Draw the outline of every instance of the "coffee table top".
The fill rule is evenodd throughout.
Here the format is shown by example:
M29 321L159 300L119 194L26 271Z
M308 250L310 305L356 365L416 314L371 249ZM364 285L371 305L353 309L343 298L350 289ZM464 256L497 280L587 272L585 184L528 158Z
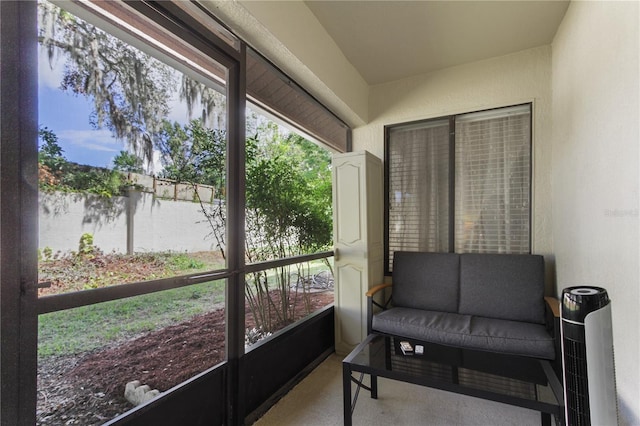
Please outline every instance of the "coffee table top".
M538 401L545 400L554 405L559 403L552 390L548 385L548 374L554 374L548 362L532 358L469 350L371 334L343 360L350 370L467 394L481 396L487 392L525 400ZM405 355L400 347L400 340L409 342L415 350L415 344L424 345L424 354ZM559 391L556 384L555 393Z

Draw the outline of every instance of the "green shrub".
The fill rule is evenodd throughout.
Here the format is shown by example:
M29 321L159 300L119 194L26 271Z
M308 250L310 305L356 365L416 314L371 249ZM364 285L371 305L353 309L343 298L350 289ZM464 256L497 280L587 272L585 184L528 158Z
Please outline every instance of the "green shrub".
M205 263L196 259L191 258L185 254L179 254L171 258L170 262L173 269L182 271L183 270L196 269L200 269L204 267Z
M94 254L96 250L94 244L93 235L89 233L85 233L80 237L79 244L78 254L82 256L90 256Z

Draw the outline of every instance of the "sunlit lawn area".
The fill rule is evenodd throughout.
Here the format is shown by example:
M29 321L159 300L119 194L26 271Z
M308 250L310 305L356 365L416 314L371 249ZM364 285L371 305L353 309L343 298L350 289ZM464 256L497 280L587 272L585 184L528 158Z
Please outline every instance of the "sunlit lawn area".
M212 310L224 303L224 280L200 284L139 296L47 314L39 315L39 340L38 353L40 357L75 354L99 348L109 344L130 338L138 334L172 324Z
M224 307L225 279L138 296L46 314L39 315L38 352L39 357L70 355L82 353L127 340L137 335L187 320L201 314ZM98 254L93 257L68 257L64 259L40 261L40 277L55 282L53 292L62 293L79 289L88 289L139 281L146 279L182 275L221 268L224 264L221 259L213 260L211 256L201 254L169 253L147 254L139 255L108 255ZM306 264L302 272L305 276L327 270L327 266L321 260ZM291 272L292 285L297 279L297 269L292 265ZM274 272L270 272L268 281L275 283Z

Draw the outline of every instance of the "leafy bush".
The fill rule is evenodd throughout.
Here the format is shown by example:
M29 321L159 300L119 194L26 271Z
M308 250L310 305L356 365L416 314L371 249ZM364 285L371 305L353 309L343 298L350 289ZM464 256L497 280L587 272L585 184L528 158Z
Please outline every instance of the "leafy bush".
M94 244L93 235L88 233L84 233L81 237L79 241L79 247L78 254L82 256L90 256L94 254L95 250Z
M139 173L143 173L144 170L143 165L143 161L137 156L126 151L120 151L120 153L113 159L114 169L123 172Z
M274 123L268 123L265 128L259 128L256 137L247 141L247 214L246 218L247 236L246 252L249 260L253 262L282 258L319 251L328 248L332 240L332 201L330 165L330 153L296 134L281 135ZM290 293L292 275L305 276L309 274L308 265L277 267L272 275L262 271L248 275L245 285L248 304L259 328L267 332L289 323L295 316L293 299L299 295ZM308 293L303 289L302 297L309 298ZM271 312L275 309L277 313L275 320ZM278 293L278 297L271 297L274 290ZM296 268L296 274L291 273L291 267Z
M225 187L226 178L225 174L226 162L226 132L222 130L217 130L206 128L201 120L192 120L187 125L181 126L178 122L171 123L165 120L162 129L155 143L155 147L160 151L164 169L160 172L160 177L183 183L200 184L210 185L220 190ZM221 194L217 194L219 198Z
M204 267L205 263L196 259L192 258L185 254L179 254L172 257L170 261L172 268L176 270L181 271L192 269L200 269Z
M39 132L41 143L39 150L39 186L41 190L48 192L54 191L69 192L78 192L94 194L107 198L121 194L129 184L125 176L120 171L81 165L67 161L63 155L63 151L58 142L58 138L55 133L46 127L42 127Z

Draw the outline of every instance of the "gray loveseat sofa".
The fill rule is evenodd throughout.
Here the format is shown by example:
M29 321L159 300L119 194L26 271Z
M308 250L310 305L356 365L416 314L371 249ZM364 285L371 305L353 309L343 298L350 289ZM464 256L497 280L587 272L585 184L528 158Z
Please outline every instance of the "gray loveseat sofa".
M547 297L551 310L545 310L544 283L544 261L542 256L536 255L428 253L422 252L396 252L394 258L392 284L384 284L371 289L367 294L369 302L368 325L370 332L463 348L496 352L552 360L556 358L553 315L558 315L557 300ZM383 305L375 294L387 287L392 287L391 303ZM383 307L382 311L374 313L374 306Z

